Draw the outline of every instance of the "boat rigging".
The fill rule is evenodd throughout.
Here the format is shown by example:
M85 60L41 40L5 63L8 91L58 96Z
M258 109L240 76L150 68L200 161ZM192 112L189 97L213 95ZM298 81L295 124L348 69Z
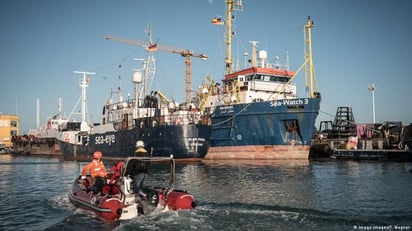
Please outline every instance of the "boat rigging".
M158 50L160 51L167 52L175 54L179 54L185 58L185 93L186 91L185 98L186 102L189 103L191 102L192 82L192 64L191 57L199 58L202 60L207 60L207 55L203 54L199 54L194 51L189 49L177 48L156 43L154 43L150 38L149 42L118 37L111 35L105 35L105 39L114 41L131 45L144 47L149 52L153 52Z

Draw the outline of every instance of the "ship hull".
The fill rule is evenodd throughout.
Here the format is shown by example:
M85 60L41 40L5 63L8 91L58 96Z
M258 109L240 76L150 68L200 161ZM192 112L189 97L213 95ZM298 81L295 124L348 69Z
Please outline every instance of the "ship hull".
M90 135L81 137L83 141L76 144L59 140L60 147L65 160L69 160L88 161L92 159L93 152L98 150L102 152L105 159L120 159L133 156L136 146L136 141L141 140L143 141L149 157L170 157L170 155L177 159L200 159L204 158L208 151L209 147L209 141L211 129L209 125L195 124L189 124L187 125L163 125L147 128L135 128L128 130L120 130L116 131Z
M240 104L225 106L218 106L211 117L212 123L212 130L209 153L206 157L208 159L308 159L311 139L315 128L315 123L320 107L320 98L296 98L298 99L267 101L263 102L255 102L248 104Z
M57 155L57 156L61 155L59 146L56 138L52 137L34 138L30 138L32 139L26 138L22 139L21 137L17 138L18 137L14 137L13 140L13 145L12 152L16 154L39 155Z

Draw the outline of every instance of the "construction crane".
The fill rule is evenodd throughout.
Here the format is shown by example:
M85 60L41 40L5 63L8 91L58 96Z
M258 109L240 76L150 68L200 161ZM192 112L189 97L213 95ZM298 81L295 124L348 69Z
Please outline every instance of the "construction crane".
M185 99L187 103L191 103L192 71L192 66L191 57L199 58L202 60L207 60L207 56L203 54L196 54L193 50L170 47L171 46L160 45L151 41L148 42L137 40L122 38L110 35L105 35L105 39L123 43L131 45L144 47L146 50L150 52L158 50L171 53L178 54L185 58L185 67L186 65L185 74L185 93L186 91Z

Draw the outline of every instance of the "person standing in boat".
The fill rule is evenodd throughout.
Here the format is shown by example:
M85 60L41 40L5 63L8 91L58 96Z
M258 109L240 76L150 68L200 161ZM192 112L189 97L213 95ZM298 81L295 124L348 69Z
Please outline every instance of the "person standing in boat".
M141 196L142 197L147 200L147 196L145 192L145 183L144 183L146 176L148 172L149 162L148 160L142 160L134 167L132 172L133 176L132 175L133 183L133 189L136 197L136 201L139 201Z
M92 178L93 185L89 187L89 191L90 190L96 193L101 192L103 187L105 186L105 180L107 176L106 168L105 168L104 164L101 159L102 157L102 152L96 150L93 154L93 160L87 165L83 168L82 173L81 179L84 180L89 172Z
M137 201L140 196L147 196L143 193L142 189L144 188L144 181L146 177L147 171L147 167L144 163L146 162L140 162L141 166L134 170L133 181L133 188L135 193L137 197L136 199ZM141 139L136 142L136 148L135 153L134 153L136 157L146 157L148 153L146 149L144 147L144 143Z

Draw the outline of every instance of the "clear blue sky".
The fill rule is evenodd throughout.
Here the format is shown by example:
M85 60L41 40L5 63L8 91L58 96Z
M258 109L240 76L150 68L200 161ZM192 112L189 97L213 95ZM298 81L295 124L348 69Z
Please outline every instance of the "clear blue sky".
M47 118L57 113L58 96L63 98L63 113L68 117L80 95L78 84L79 74L73 74L75 70L96 72L91 81L88 90L88 106L89 118L97 122L111 90L121 86L124 97L133 93L131 78L133 68L141 68L141 63L132 58L145 58L147 54L144 49L103 39L106 34L141 40L146 40L145 28L150 21L153 28L153 36L159 43L180 48L189 48L209 56L206 62L193 57L193 90L197 87L206 75L212 75L215 80L222 80L224 69L224 28L210 24L212 17L225 15L224 0L177 0L173 1L151 0L146 1L138 0L38 0L34 1L6 0L0 2L0 81L0 112L4 114L19 114L21 118L21 134L36 126L36 98L40 98L40 120L43 125ZM322 102L319 120L331 120L327 113L334 115L338 106L352 106L356 122L372 122L372 95L367 86L373 83L378 87L375 93L377 122L392 120L412 123L412 107L410 103L412 55L412 31L410 13L412 9L412 1L406 0L314 0L310 1L300 0L281 1L269 0L244 0L244 10L237 13L236 30L239 39L234 39L234 58L245 51L250 52L249 40L258 40L258 49L267 49L270 61L276 56L282 57L289 51L290 68L295 71L303 62L303 27L309 14L316 24L313 30L313 51L319 89L322 95ZM174 54L156 52L157 76L154 87L181 103L184 98L184 58ZM300 96L305 96L302 73L297 81ZM239 55L241 63L244 57Z

